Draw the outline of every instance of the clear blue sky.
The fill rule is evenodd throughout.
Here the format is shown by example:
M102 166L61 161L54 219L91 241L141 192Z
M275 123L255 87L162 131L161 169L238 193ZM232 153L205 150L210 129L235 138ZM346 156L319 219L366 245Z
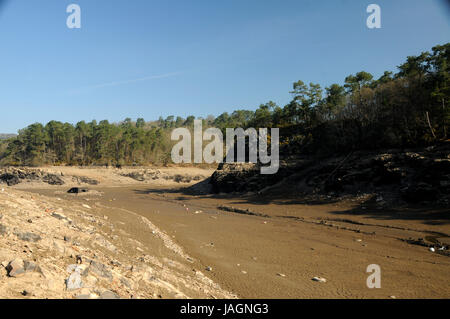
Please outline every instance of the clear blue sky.
M52 119L74 123L80 120L104 119L119 121L127 117L152 120L170 115L199 116L216 115L239 108L256 109L259 104L272 100L283 107L289 100L292 83L298 80L317 82L324 86L342 82L346 76L364 69L378 77L385 70L394 70L409 55L414 55L450 40L450 15L443 1L433 0L263 0L132 0L128 1L108 0L44 0L40 1L20 0L6 0L0 8L0 133L12 133L34 122L46 123ZM371 3L378 3L382 9L382 29L371 30L366 27L366 6ZM82 27L79 31L66 28L66 7L71 3L79 4L82 10Z

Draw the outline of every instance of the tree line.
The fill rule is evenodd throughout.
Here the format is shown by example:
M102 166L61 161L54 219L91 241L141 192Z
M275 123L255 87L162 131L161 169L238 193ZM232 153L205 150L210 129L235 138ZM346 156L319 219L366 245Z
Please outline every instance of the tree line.
M291 101L282 108L272 101L261 105L255 110L236 110L230 114L226 112L217 117L209 116L203 120L204 127L213 126L224 130L228 127L280 128L280 152L286 154L343 152L352 150L423 146L447 139L450 119L449 97L450 93L449 76L450 54L450 43L434 46L430 52L424 52L417 56L410 56L399 66L396 73L387 71L377 80L370 73L363 71L346 77L343 84L333 84L323 89L319 84L298 81L293 84ZM46 124L35 123L20 131L17 137L0 142L0 165L40 165L45 164L100 165L161 164L170 162L170 151L173 143L170 139L171 130L176 127L192 128L195 116L185 118L170 116L165 119L161 117L157 121L147 122L141 118L136 121L127 118L122 123L110 123L106 120L88 122L81 121L75 125L53 121Z

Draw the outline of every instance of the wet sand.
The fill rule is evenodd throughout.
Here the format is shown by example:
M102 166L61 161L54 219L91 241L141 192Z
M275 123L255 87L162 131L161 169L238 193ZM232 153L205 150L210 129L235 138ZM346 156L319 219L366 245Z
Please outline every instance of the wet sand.
M62 193L66 188L31 189L30 191L75 201L96 203L95 211L112 219L117 218L129 223L131 234L138 215L145 217L166 233L195 260L194 266L201 269L212 268L204 273L223 288L236 294L242 298L391 298L450 298L450 257L431 252L425 247L408 244L404 239L431 236L444 237L450 233L450 224L441 211L435 212L412 211L400 213L373 210L361 211L355 210L353 203L333 203L310 205L283 201L232 196L190 196L170 188L137 185L116 187L90 187L104 193L103 196L83 197ZM365 271L369 264L378 264L381 268L381 289L369 289L365 283L370 274ZM217 209L221 205L227 205L251 210L267 216L244 215ZM315 282L311 279L316 276L326 278L326 283ZM141 242L146 244L145 234L135 232Z

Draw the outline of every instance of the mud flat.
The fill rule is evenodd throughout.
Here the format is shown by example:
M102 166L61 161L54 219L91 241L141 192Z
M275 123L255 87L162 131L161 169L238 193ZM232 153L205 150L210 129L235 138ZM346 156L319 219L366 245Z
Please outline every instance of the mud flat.
M118 240L126 241L132 238L141 243L146 255L157 255L161 260L192 261L192 267L203 274L222 291L222 296L252 298L450 298L448 245L450 230L448 210L437 208L419 206L399 211L378 208L375 200L372 208L366 198L345 201L308 204L256 195L187 195L178 184L164 185L135 183L135 185L103 186L91 186L97 193L91 196L80 196L64 193L65 188L59 186L43 189L33 188L29 190L49 197L58 197L76 206L88 203L91 208L90 213L108 217L108 221L121 225L126 234L119 235ZM366 271L369 264L378 264L381 268L381 289L369 289L365 283L369 275ZM326 278L326 282L314 281L314 277ZM187 286L192 279L188 277L182 280ZM151 243L157 237L160 247ZM129 248L124 248L119 255L128 253Z

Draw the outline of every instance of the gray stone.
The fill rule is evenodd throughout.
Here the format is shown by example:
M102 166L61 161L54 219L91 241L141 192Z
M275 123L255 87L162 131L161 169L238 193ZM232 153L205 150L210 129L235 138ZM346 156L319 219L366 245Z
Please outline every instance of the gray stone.
M82 281L81 276L79 272L75 271L66 279L66 286L68 290L72 290L81 289L82 287Z
M25 261L19 258L17 258L10 262L6 267L7 273L9 277L16 277L28 272L34 272L41 273L42 275L42 271L40 267L34 263L33 262Z
M95 261L93 260L90 262L89 271L101 277L106 278L110 280L112 280L112 273L109 268L105 265Z
M62 214L54 213L52 213L51 216L55 218L60 220L64 220L68 218Z
M8 232L8 228L2 224L0 224L0 235L6 235Z
M36 242L42 239L41 238L39 235L33 233L27 232L24 233L17 233L16 236L20 239L24 241L32 242Z
M108 291L104 291L100 296L100 299L120 299L120 298L116 293L106 290Z

